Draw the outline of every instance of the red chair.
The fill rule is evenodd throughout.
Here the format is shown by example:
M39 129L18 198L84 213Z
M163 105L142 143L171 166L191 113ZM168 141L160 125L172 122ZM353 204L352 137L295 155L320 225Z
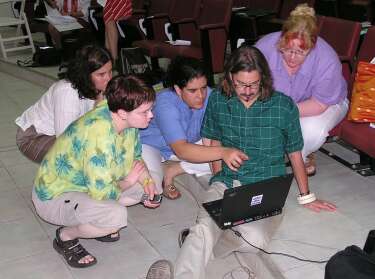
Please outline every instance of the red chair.
M368 123L356 123L345 119L342 124L340 136L344 141L352 145L359 150L365 153L375 159L375 128L370 128ZM365 36L358 53L357 61L365 61L370 62L375 56L375 27L370 27ZM354 73L352 76L353 80L355 76ZM352 87L351 85L350 91L351 93Z
M194 22L198 18L201 6L201 0L181 1L176 0L172 0L169 8L168 13L158 15L150 18L149 20L152 21L156 20L156 21L160 20L164 23L163 28L163 32L167 23L171 24L170 29L172 32L173 39L179 39L181 32L184 36L186 32L184 29L180 30L178 29L177 25L181 23L188 22ZM134 46L142 48L145 54L151 58L152 65L153 69L159 69L157 58L160 57L159 50L160 46L167 40L169 39L164 36L154 37L149 36L144 40L140 40L133 43ZM148 24L148 33L153 34L153 29L157 28L161 29L160 23L159 26Z
M358 47L361 29L361 24L358 22L351 21L333 17L327 17L323 16L319 18L319 36L325 40L334 48L338 55L343 65L343 74L346 80L349 82L357 49Z
M203 0L201 9L197 20L187 18L172 22L177 26L180 39L192 41L190 46L177 46L169 44L165 42L152 42L156 45L154 54L150 52L150 48L144 46L137 42L134 45L142 47L152 57L164 57L172 59L177 56L185 56L200 59L204 59L211 73L218 73L223 71L226 46L231 15L232 4L232 0ZM213 75L209 75L211 84L213 80Z
M142 14L143 10L141 9L134 9L139 14L133 14L133 18L128 23L133 24L146 31L145 39L151 39L166 40L167 38L164 31L164 26L167 21L167 17L172 0L153 0L149 1L146 7L146 14ZM144 19L142 26L139 26L139 20Z
M224 69L225 53L229 31L229 27L232 10L232 0L203 0L203 5L197 22L188 23L188 22L179 24L179 31L187 23L195 32L191 33L192 37L187 38L180 33L181 39L186 39L191 41L191 46L176 46L164 43L164 44L160 46L160 56L170 58L172 59L177 56L186 56L204 60L209 70L209 82L213 84L213 73L221 73Z
M350 121L346 118L329 134L333 134L337 136L345 142L357 149L360 156L360 162L357 164L351 164L336 156L331 156L340 162L364 176L375 175L375 129L370 127L368 123L358 123ZM360 47L357 58L357 61L371 61L375 56L375 27L368 28L368 30ZM352 86L355 76L355 69L348 87L349 93L349 99L351 96ZM324 148L320 148L323 153L330 154Z

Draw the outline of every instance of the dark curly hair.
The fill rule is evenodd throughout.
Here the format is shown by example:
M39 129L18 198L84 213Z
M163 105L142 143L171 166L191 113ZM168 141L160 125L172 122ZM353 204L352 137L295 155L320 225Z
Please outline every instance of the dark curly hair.
M168 67L166 80L165 83L166 87L172 87L175 85L182 89L186 86L188 82L195 78L203 77L207 77L206 69L204 65L201 61L193 58L178 56L173 59Z
M247 72L257 71L260 76L259 100L264 101L268 99L272 94L274 90L273 85L273 80L271 72L268 64L266 59L259 49L255 47L245 45L235 50L231 55L226 64L224 68L224 75L222 84L223 88L223 92L227 97L231 97L235 90L231 76L232 75L242 71Z
M83 99L85 98L95 100L99 93L96 89L91 79L91 73L99 69L109 62L112 62L112 58L109 52L105 49L101 47L94 45L87 45L78 50L74 59L71 60L68 65L67 70L64 74L59 77L65 79L71 83L73 88L78 91L79 98Z
M128 112L129 112L137 108L144 103L154 102L156 97L154 90L146 85L144 81L140 79L133 75L120 75L111 79L108 84L104 94L106 96L109 109L112 112L117 112L120 108Z

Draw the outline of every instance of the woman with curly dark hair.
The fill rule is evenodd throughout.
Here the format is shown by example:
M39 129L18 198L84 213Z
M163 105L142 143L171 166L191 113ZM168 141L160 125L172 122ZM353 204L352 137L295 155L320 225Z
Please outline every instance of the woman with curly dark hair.
M103 99L103 93L109 81L112 77L112 59L110 53L103 48L89 44L78 51L75 58L69 63L67 72L61 76L61 80L54 83L48 90L35 104L30 107L19 117L15 121L18 127L16 138L16 142L19 149L26 157L35 162L40 163L44 156L53 144L55 140L67 127L71 123L93 108L95 104Z

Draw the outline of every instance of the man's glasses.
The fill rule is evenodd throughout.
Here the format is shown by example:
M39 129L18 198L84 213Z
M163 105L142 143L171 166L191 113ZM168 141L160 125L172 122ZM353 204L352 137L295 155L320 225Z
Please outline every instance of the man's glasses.
M308 50L306 51L291 49L281 49L280 52L285 55L288 56L292 56L294 55L299 58L303 58L307 56L308 52Z
M252 90L255 90L259 88L260 86L260 80L257 80L257 81L247 84L240 81L233 81L234 87L238 90L245 91L247 87L248 88Z

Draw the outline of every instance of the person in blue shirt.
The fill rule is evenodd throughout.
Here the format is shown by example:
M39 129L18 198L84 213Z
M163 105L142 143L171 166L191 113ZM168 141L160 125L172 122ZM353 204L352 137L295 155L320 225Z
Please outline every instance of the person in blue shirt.
M164 196L170 199L178 199L181 194L173 184L174 177L184 173L194 174L198 176L212 173L208 162L224 159L230 168L235 169L248 157L237 149L210 146L203 146L200 130L211 89L207 85L207 79L204 66L199 60L183 57L176 57L168 67L167 76L167 82L168 88L158 93L153 110L154 117L147 129L141 130L142 156L158 189L163 192ZM163 168L162 162L169 161ZM210 143L203 144L210 145Z

